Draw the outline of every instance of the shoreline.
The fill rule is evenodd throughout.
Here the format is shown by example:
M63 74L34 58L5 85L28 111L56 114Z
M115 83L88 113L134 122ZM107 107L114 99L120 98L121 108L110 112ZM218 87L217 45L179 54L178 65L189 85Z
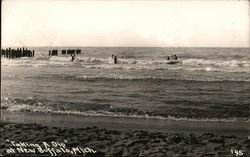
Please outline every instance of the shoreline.
M249 134L248 122L226 122L210 121L206 122L202 121L176 120L167 120L135 118L113 117L84 116L75 115L53 114L38 113L18 112L8 112L1 110L1 122L22 123L36 123L52 127L66 127L71 128L92 127L96 126L100 128L124 131L132 130L136 131L137 130L150 132L175 133L192 133L196 134L203 133L213 133L217 135L235 135L241 137L247 137Z

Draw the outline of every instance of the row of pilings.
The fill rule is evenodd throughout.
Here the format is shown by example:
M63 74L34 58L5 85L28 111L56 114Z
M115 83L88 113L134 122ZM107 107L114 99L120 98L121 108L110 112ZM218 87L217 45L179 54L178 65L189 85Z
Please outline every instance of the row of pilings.
M29 57L34 57L35 53L35 51L34 50L30 50L26 48L22 47L24 48L19 48L15 49L11 48L1 49L1 57L8 58L14 58Z
M26 48L22 47L24 48L19 48L15 49L11 48L1 49L1 57L8 58L13 58L30 57L34 57L35 53L35 51L34 50L30 50L27 48ZM71 54L81 54L81 49L63 49L62 51L61 49L61 53L62 55ZM51 49L53 50L49 50L49 56L57 56L58 54L58 50L56 49Z
M61 51L62 56L63 55L70 54L81 54L81 49L66 49L68 50L64 49L62 50ZM49 50L49 56L57 56L58 54L58 50L56 49L51 49L53 50Z

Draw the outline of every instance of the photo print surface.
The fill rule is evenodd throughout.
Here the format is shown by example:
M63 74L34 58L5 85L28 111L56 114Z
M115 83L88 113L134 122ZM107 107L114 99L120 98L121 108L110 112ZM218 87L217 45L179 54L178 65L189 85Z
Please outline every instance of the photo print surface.
M249 2L245 0L218 1L208 0L203 1L155 0L130 0L96 0L92 1L84 0L3 0L1 12L1 119L0 156L68 156L123 157L202 157L206 156L221 157L249 156L250 144L249 125L250 83L249 17Z

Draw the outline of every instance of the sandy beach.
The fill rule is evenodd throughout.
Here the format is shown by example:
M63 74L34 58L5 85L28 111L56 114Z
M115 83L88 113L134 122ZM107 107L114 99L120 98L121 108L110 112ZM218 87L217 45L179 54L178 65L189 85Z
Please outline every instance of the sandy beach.
M194 124L192 129L191 129L182 125L182 129L178 128L178 123L169 125L169 132L166 128L161 130L159 125L155 125L154 129L146 128L146 126L154 127L153 124L146 125L139 122L141 126L136 125L136 122L130 125L128 120L126 124L124 119L120 119L120 123L115 123L109 120L110 124L105 123L105 118L97 118L90 123L88 123L88 118L70 117L63 118L68 119L72 122L67 124L67 120L63 120L61 115L50 115L50 118L40 118L46 116L41 114L33 114L25 113L25 117L23 113L8 113L2 112L1 135L1 154L5 156L29 156L66 156L64 155L72 156L143 156L150 156L154 157L163 156L203 156L210 156L227 157L236 156L230 150L241 150L246 156L249 155L250 141L247 137L247 129L237 128L243 132L233 130L224 133L222 132L218 133L219 127L209 130L196 129ZM30 144L36 144L45 149L44 142L50 145L50 151L40 153L37 147L32 146L26 148L34 148L36 152L22 152L18 146L19 142L24 142L23 149ZM65 151L66 149L75 150L78 148L83 150L72 154ZM64 147L52 146L53 141L66 145ZM15 149L15 153L6 152L11 148ZM224 125L218 124L213 126L220 125L222 130ZM173 129L174 124L176 127L176 131ZM113 127L117 125L117 129Z
M217 136L212 133L194 134L172 134L157 132L135 131L128 131L124 132L120 131L103 129L96 127L77 128L55 127L49 127L35 123L31 124L19 123L4 123L1 124L1 154L5 156L23 156L32 155L53 156L50 152L40 153L27 153L19 152L7 154L6 150L14 146L9 141L42 144L42 142L50 143L54 141L67 143L67 148L86 147L92 149L96 153L83 153L78 155L107 156L181 156L225 156L223 157L232 156L231 149L236 149L240 148L244 153L248 153L247 151L250 147L250 142L246 138L242 138L235 136ZM67 153L60 152L53 155L55 156L67 155Z

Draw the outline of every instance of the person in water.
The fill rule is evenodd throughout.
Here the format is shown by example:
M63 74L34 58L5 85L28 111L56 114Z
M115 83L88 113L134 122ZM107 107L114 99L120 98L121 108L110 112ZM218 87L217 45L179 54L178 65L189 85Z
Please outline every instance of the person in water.
M178 60L177 56L175 55L174 54L175 60Z
M75 54L73 55L74 54L70 54L72 63L75 59Z
M170 56L169 57L168 55L167 60L170 60Z
M111 56L112 60L114 57L113 53Z
M117 58L118 57L114 56L114 64L117 64Z

